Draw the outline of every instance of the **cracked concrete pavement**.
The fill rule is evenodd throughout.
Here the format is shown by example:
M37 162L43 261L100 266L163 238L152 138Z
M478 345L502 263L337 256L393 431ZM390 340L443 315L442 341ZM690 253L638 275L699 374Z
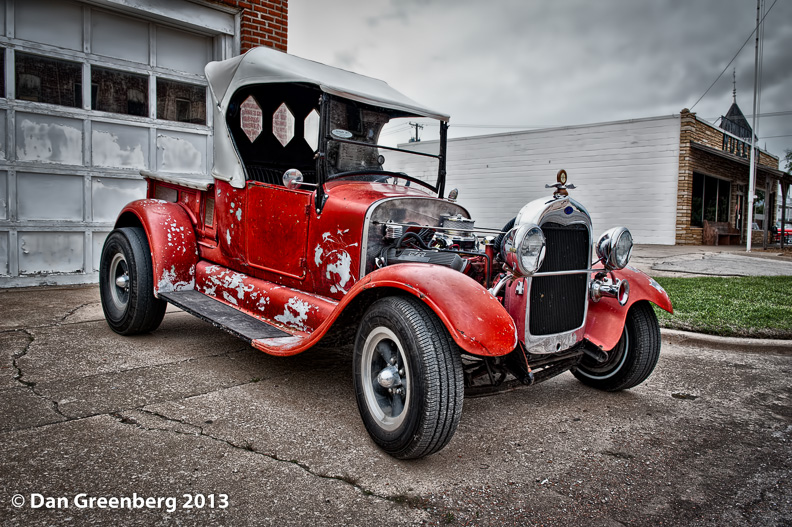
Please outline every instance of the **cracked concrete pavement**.
M395 461L371 443L357 414L348 349L317 348L291 358L270 357L178 310L170 308L160 329L149 335L123 338L113 333L104 322L95 286L0 291L0 445L0 525L90 525L114 522L126 525L415 525L779 525L792 524L792 356L698 347L679 339L665 342L660 363L648 382L620 394L589 390L567 373L537 386L485 398L466 399L462 420L453 441L441 452L420 461ZM82 493L95 497L174 497L176 505L118 510L78 507L73 498ZM184 508L187 494L214 495L216 507ZM54 501L32 509L31 494L67 498L68 509ZM26 499L21 508L11 505L16 494ZM220 508L222 494L228 497L227 507Z

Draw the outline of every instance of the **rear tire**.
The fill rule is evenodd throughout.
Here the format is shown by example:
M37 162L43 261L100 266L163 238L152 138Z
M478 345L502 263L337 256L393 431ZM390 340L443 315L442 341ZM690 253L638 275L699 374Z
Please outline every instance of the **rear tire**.
M451 440L460 419L464 395L464 382L461 359L458 348L443 324L428 307L416 299L408 297L387 297L374 302L366 312L358 329L354 355L354 380L358 407L365 426L375 443L391 456L401 459L420 458L439 451Z
M641 383L649 377L658 362L661 345L659 324L651 304L647 302L640 302L633 305L628 312L621 338L615 347L608 351L608 359L603 363L598 363L592 358L586 355L577 367L572 369L573 375L586 385L605 391L617 391L631 388Z
M150 247L143 229L136 227L124 227L112 231L106 240L102 252L100 264L100 294L103 311L108 324L113 331L122 335L131 335L150 332L156 329L163 319L167 303L154 297L153 293L154 287Z

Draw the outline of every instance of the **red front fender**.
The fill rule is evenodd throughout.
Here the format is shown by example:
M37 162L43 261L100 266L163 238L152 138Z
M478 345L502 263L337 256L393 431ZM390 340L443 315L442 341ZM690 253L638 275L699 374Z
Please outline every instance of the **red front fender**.
M602 298L599 302L589 301L588 312L585 329L585 338L594 344L606 350L610 350L618 343L623 330L628 310L634 303L646 300L673 314L673 308L670 300L664 289L653 279L644 273L630 266L622 270L613 272L617 279L627 279L630 287L628 302L624 306L620 306L616 298Z
M193 289L195 284L195 268L198 258L197 245L192 223L187 213L180 205L160 200L142 199L130 203L121 211L116 227L134 224L129 218L132 214L145 230L151 251L153 272L154 291L155 297L160 292L166 292Z
M518 338L514 321L498 300L493 297L483 286L467 276L446 267L420 263L405 263L381 268L365 276L355 287L366 289L385 287L400 289L418 297L432 309L445 325L454 341L466 352L482 356L501 356L513 351L517 344Z

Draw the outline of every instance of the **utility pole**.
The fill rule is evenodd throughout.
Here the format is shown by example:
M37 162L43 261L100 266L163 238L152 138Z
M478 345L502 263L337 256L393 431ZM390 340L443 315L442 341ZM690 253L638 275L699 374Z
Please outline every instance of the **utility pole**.
M415 127L415 137L410 139L409 143L410 142L420 142L419 134L418 130L424 128L424 125L418 123L408 122L409 126L411 126Z
M757 156L756 155L756 135L757 103L758 81L759 37L760 11L761 0L757 0L757 17L755 47L755 62L754 85L753 104L751 149L750 156L748 204L747 231L747 240L746 251L751 252L752 245L753 223L753 212L755 188L755 177ZM769 217L767 209L768 198L766 195L765 200L765 219Z

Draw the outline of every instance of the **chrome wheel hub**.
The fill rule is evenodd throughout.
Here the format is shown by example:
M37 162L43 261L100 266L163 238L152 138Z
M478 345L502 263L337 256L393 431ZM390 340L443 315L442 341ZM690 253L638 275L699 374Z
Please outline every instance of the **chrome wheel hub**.
M364 345L361 360L362 385L366 404L369 412L381 428L388 431L394 430L402 424L407 415L411 398L409 379L409 369L403 347L397 336L389 329L381 326L372 330L368 336Z
M380 372L377 376L377 381L381 387L388 389L401 385L401 379L399 375L398 371L395 366L389 366L380 371Z
M123 254L119 252L114 255L109 266L109 279L111 280L110 289L110 296L113 303L118 310L125 310L129 301L130 280L127 262Z

